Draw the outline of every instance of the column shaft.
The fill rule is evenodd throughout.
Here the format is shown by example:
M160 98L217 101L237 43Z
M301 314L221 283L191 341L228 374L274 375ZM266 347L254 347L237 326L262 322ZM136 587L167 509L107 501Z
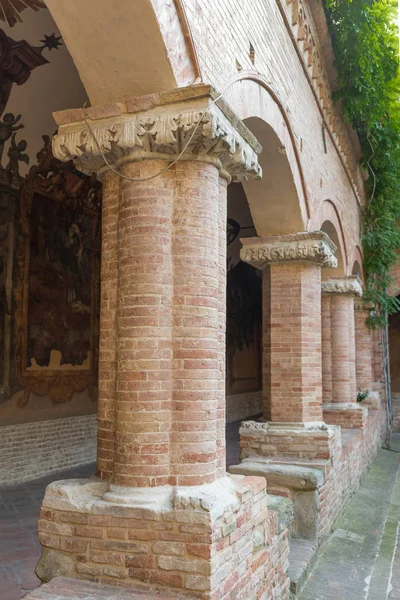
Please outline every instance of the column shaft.
M266 411L265 418L277 422L306 422L322 420L321 331L321 268L319 264L303 262L293 262L271 263L268 268L269 275L269 296L264 301L264 310L269 311L267 324L263 316L265 337L264 341L264 371L268 371L263 382L269 386L265 398ZM268 291L265 281L263 291Z
M322 313L322 385L323 403L332 403L332 357L331 334L331 318L330 295L322 295L322 299L321 301L322 305L321 309Z
M171 250L171 235L175 182L173 172L168 171L155 179L141 182L121 181L118 240L119 287L118 292L118 350L117 395L115 419L115 484L139 487L146 486L164 485L169 483L169 433L170 429L172 368L171 361L171 308L173 292ZM143 178L161 169L167 161L148 160L126 164L123 168L123 174L130 177Z
M217 420L217 471L220 477L226 473L226 437L225 433L226 423L226 312L227 308L226 301L227 277L227 180L219 177L219 217L218 230L219 250L219 281L218 302L219 306L218 310L219 320L218 343L218 391L217 395L218 399Z
M355 358L353 353L354 341L354 300L353 296L344 294L340 295L331 295L331 329L332 351L332 402L345 403L356 402L355 387Z
M102 196L102 242L101 275L100 337L99 344L99 376L97 466L97 473L99 477L111 481L113 477L114 465L114 419L116 395L117 341L117 322L118 259L117 255L118 233L119 178L110 172L104 177Z
M382 382L383 380L382 350L382 334L380 328L375 328L372 333L373 343L373 376L374 382Z
M173 275L174 287L173 310L173 393L171 447L171 472L178 485L194 485L211 482L216 478L217 455L217 441L216 430L221 374L219 367L219 286L219 175L216 166L198 162L183 162L176 165L176 196L173 221Z
M368 315L368 311L359 309L355 311L355 326L356 348L356 371L357 389L363 391L371 389L371 385L374 380L373 373L373 348L372 333L366 322Z

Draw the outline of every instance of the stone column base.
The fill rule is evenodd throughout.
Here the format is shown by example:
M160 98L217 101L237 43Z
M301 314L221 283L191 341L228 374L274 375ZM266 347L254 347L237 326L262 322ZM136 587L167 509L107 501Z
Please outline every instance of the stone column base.
M297 459L328 459L340 453L341 445L340 431L337 427L329 426L324 423L288 423L247 421L242 423L240 430L241 461L248 458L259 457L283 457Z
M48 486L42 506L38 529L43 551L35 572L44 581L59 575L117 585L135 590L152 589L166 589L206 599L223 599L237 596L264 599L287 597L289 587L288 570L288 531L278 532L278 518L276 513L267 511L266 483L264 478L236 476L227 476L211 484L194 487L172 487L139 489L109 488L109 484L98 479L58 481Z
M366 425L368 417L368 408L354 403L332 403L323 405L323 412L324 422L335 425L339 425L344 428L355 428L364 429Z

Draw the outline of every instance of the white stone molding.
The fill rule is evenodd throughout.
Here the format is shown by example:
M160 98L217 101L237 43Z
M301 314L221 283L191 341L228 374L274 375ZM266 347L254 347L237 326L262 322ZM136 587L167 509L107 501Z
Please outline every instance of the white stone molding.
M156 106L150 110L137 113L124 113L111 117L88 120L91 131L84 120L60 125L58 134L53 138L53 155L61 161L73 160L79 170L88 174L101 171L106 166L98 146L102 149L109 163L116 167L126 162L151 158L159 158L173 161L181 153L194 131L196 132L180 160L196 160L214 164L223 172L228 174L235 181L261 177L261 168L258 163L257 153L261 152L261 148L257 142L251 144L247 140L253 137L241 121L232 116L228 118L224 112L207 98L202 102L182 102L169 104L165 106Z
M328 278L322 281L321 285L322 293L325 294L338 294L351 295L359 297L362 297L363 293L362 283L358 276L353 276L349 277L334 277Z
M306 423L300 422L290 423L286 422L254 421L245 421L241 423L240 432L245 435L249 433L249 431L258 432L262 432L269 435L278 435L287 436L293 434L307 437L312 432L329 432L334 430L336 426L328 425L323 422L310 422Z
M302 262L314 262L319 264L324 267L337 268L337 260L334 255L336 247L327 235L322 232L314 232L312 233L300 233L293 235L277 236L273 236L266 238L245 238L241 240L243 246L240 252L240 256L243 261L261 270L265 268L268 264L291 261Z

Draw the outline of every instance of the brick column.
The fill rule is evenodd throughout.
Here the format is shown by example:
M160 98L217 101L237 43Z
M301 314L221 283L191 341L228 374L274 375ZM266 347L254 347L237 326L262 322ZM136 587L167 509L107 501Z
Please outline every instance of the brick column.
M217 599L229 593L233 586L272 589L265 561L286 559L287 539L283 533L270 546L273 535L259 535L259 527L266 517L266 488L265 479L227 477L225 470L225 352L226 220L227 182L261 176L256 154L262 150L255 138L221 101L217 107L210 101L215 92L207 85L128 100L126 104L90 109L91 133L79 110L56 115L60 126L53 146L55 155L63 161L73 158L80 171L97 171L104 181L104 198L100 386L98 479L58 482L47 487L39 529L43 552L37 571L47 580L56 574L103 580L115 576L125 588L153 589L159 586L203 598ZM122 177L111 175L103 160L99 145ZM306 418L314 418L311 390L304 402ZM305 295L316 286L300 274L299 284ZM233 529L243 532L232 540ZM308 316L304 321L305 330L310 327ZM289 585L285 575L281 586ZM168 170L171 161L180 159Z
M119 179L114 173L108 173L103 179L102 202L102 245L101 268L101 296L100 319L99 362L99 377L97 463L98 476L103 479L112 480L114 471L114 439L116 387L117 345L115 333L116 329L117 307L118 273L117 265L118 261L118 214L119 192Z
M331 334L331 316L330 295L322 295L321 304L322 328L322 391L323 403L332 403L332 357Z
M361 406L357 405L356 369L355 356L354 297L362 295L361 283L357 276L345 278L341 277L322 280L322 294L330 296L331 334L331 356L332 394L330 403L324 403L323 409L324 419L327 423L336 424L348 427L362 427L365 419L365 414Z
M275 237L242 239L241 260L263 270L263 373L264 423L246 422L241 429L242 460L254 456L286 456L316 458L329 455L332 432L323 424L322 407L321 326L321 266L336 266L335 247L326 234L318 232ZM229 471L237 472L235 467Z
M374 377L374 348L373 335L374 331L367 325L367 321L370 311L366 306L361 299L355 299L354 308L355 306L355 333L356 355L356 373L357 391L363 392L368 391L368 395L362 405L374 409L380 409L380 396L379 383L377 388Z
M320 293L321 265L311 262L292 262L272 263L264 271L264 286L263 318L265 335L263 347L264 367L264 419L273 422L298 423L322 421L321 342L321 328L315 323L321 313L321 297Z
M362 391L371 390L371 385L374 379L373 372L373 346L372 331L368 326L366 322L369 315L369 311L361 300L357 299L354 304L355 312L355 332L356 354L356 373L357 389Z

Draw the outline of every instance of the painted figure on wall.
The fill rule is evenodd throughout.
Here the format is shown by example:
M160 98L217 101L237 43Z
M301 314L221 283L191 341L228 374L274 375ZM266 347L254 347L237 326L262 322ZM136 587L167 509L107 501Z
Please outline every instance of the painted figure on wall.
M93 220L90 215L76 211L47 197L35 194L32 199L30 257L28 283L29 294L28 303L28 333L26 367L30 367L32 356L40 367L49 365L51 350L61 351L61 365L66 364L75 366L82 365L87 358L90 348L91 320L91 269L93 226Z

